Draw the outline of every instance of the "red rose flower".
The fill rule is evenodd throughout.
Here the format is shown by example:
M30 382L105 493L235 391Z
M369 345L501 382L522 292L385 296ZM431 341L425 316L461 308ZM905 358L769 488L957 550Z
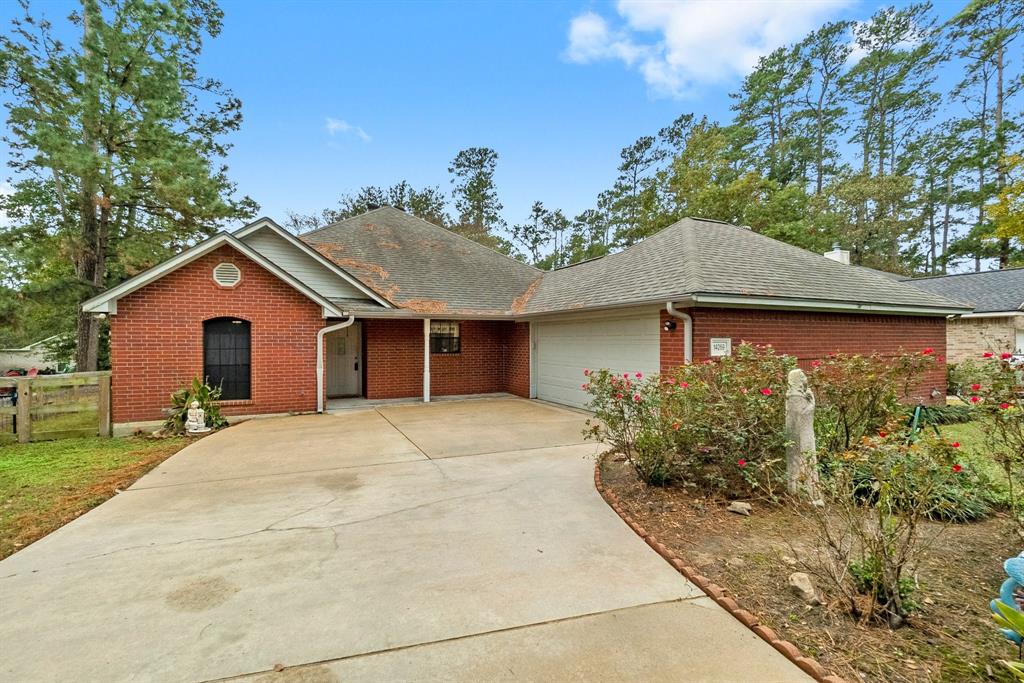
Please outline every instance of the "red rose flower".
M979 402L980 401L980 397L976 396L971 396L970 398L970 402L975 404Z
M771 388L761 388L760 393L765 396L769 396L773 394L773 392Z
M922 351L922 355L930 355L934 353L934 349L930 347L927 348L926 348Z
M995 355L991 352L984 352L982 355L983 358L991 358Z
M1010 408L1012 404L1005 402L1004 402L999 405L1000 409L1005 410Z
M738 460L737 465L741 468L745 468L748 464L746 460L745 459L742 459Z
M678 383L681 388L686 388L689 386L688 382L682 381Z
M1005 352L1000 355L1001 360L1007 360L1011 358L1012 356L1013 355L1007 352Z
M589 376L590 374L590 370L585 368L583 372L584 376Z
M635 375L636 379L641 379L642 377L642 376L641 372L636 372Z
M952 470L954 473L958 473L962 471L962 467L959 463L952 465Z
M591 386L587 383L585 383L581 385L581 389L585 391L588 391L590 387Z
M950 444L952 448L960 448L960 442L953 442Z
M887 432L883 431L879 431L879 437L884 438L887 436Z
M621 400L623 398L623 394L621 393L617 393L616 398L617 400Z
M640 394L635 394L633 397L634 402L639 402L641 401L641 397Z
M977 383L975 383L971 385L971 390L976 392L980 390L981 388L981 384Z
M815 360L811 362L812 369L813 368L817 368L821 366L822 362L818 360Z
M945 362L946 359L945 356L939 355L941 356L937 356L936 359L939 362Z

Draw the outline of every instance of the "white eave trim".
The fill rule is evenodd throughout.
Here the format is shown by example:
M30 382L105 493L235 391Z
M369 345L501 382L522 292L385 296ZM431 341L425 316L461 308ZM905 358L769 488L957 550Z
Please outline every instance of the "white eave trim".
M971 309L966 307L940 306L935 307L864 302L766 297L754 296L706 294L693 294L682 299L690 299L697 306L713 306L817 311L873 313L898 315L902 314L944 316L968 314Z
M343 317L343 311L334 304L270 261L231 234L222 232L198 244L86 301L82 305L82 311L89 313L104 313L112 315L117 314L117 300L149 284L208 253L221 246L230 246L322 307L322 317Z
M986 318L1007 318L1024 317L1024 312L1018 311L999 311L995 312L971 313L961 315L960 317L965 319Z
M332 261L326 258L316 250L268 218L262 218L237 230L231 235L242 240L247 236L259 230L266 228L270 229L300 250L314 258L319 263L366 295L374 301L387 308L394 308L393 304L382 297Z

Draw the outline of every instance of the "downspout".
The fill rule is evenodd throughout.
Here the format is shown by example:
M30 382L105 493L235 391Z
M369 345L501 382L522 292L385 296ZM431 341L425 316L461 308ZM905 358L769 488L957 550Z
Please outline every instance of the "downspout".
M322 328L317 333L316 385L317 387L317 413L324 413L324 389L323 385L324 363L324 336L328 333L342 329L352 325L355 321L355 316L351 315L345 321Z
M688 364L692 362L692 319L689 314L676 310L672 301L666 302L666 312L671 316L683 321L684 339L684 362Z

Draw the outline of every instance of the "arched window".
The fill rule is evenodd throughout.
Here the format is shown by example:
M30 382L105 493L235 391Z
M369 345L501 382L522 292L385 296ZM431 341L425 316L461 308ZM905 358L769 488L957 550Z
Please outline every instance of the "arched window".
M222 387L221 400L242 400L251 398L251 327L248 321L232 318L215 318L204 322L204 376L211 387Z

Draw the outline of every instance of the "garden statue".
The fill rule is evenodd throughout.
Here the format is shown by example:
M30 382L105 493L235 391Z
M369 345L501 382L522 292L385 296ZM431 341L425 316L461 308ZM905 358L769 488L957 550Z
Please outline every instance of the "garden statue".
M200 406L198 400L193 400L187 412L187 419L185 425L185 429L187 433L191 434L204 433L212 430L205 425L205 411Z
M1018 556L1004 561L1004 569L1009 577L1001 585L999 599L991 601L990 606L994 614L1001 614L996 604L999 602L1019 612L1024 611L1024 552ZM1010 628L1002 628L1001 630L1004 636L1020 648L1023 644L1022 634L1017 632Z
M786 431L789 442L786 458L787 485L788 491L792 496L804 492L815 505L823 505L819 485L814 427L815 397L809 386L806 374L801 369L794 369L788 373L788 387L786 405Z

